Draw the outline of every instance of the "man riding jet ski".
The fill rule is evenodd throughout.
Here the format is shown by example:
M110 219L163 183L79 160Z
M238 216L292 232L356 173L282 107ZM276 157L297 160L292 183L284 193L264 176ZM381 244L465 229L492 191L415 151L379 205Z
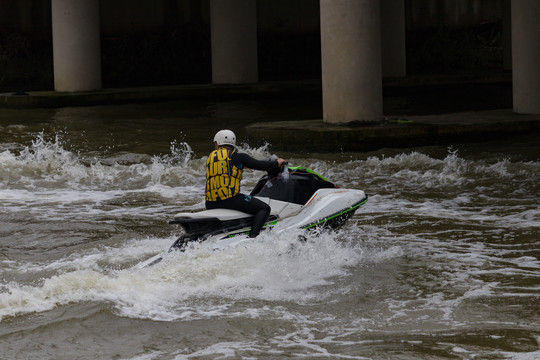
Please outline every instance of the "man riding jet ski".
M247 168L272 172L277 172L282 165L284 164L285 160L281 158L265 161L257 160L245 153L239 153L236 148L236 135L230 130L221 130L215 134L214 141L214 150L209 156L206 163L206 188L205 192L206 196L206 209L229 209L241 211L245 213L253 215L253 219L249 237L256 237L260 232L270 213L270 206L264 202L251 196L240 193L240 185L243 169Z
M321 227L336 229L354 214L356 210L369 200L363 190L342 189L315 172L303 167L286 167L286 162L282 159L263 161L256 160L245 154L236 152L234 132L227 130L222 130L215 135L215 149L207 159L206 206L207 210L191 213L179 213L168 223L181 225L185 233L173 243L168 252L175 250L185 251L190 244L203 241L211 243L212 249L218 250L250 241L263 229L277 235L293 230L302 229L308 230ZM269 171L258 182L249 195L241 194L239 188L243 167L265 170ZM159 254L137 266L143 268L160 262L167 254Z

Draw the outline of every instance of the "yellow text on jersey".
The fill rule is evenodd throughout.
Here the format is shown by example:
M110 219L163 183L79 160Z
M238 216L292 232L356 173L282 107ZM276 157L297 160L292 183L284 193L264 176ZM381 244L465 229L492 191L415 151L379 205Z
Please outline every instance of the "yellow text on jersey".
M232 162L231 158L234 151L230 151L226 148L220 148L212 152L209 156L206 163L206 201L212 201L225 200L234 196L240 192L240 182L242 178L242 170L236 167Z

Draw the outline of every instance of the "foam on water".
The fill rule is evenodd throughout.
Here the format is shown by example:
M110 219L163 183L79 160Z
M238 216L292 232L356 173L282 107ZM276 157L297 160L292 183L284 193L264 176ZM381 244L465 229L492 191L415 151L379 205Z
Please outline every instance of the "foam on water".
M85 254L78 253L49 264L22 265L17 271L32 272L55 271L57 275L42 279L39 285L5 284L0 295L0 318L33 312L49 310L60 305L74 302L99 301L112 303L122 316L168 321L176 319L201 318L220 316L237 316L237 309L230 313L230 301L246 299L301 302L320 301L322 293L316 288L332 283L331 278L348 275L347 267L356 265L363 258L361 249L337 244L330 234L321 234L315 242L299 243L292 237L274 238L264 233L252 244L216 252L203 243L188 252L171 253L164 261L150 268L139 270L126 269L114 271L113 264L121 266L137 258L148 256L166 243L170 245L171 239L149 239L142 241L131 241L124 247L95 249ZM254 309L245 309L253 316L258 316ZM207 305L201 304L201 299L207 299Z
M80 190L88 189L101 191L113 188L122 190L145 189L157 185L173 187L204 186L202 176L206 158L195 159L188 143L171 142L169 154L137 157L126 155L88 159L84 156L64 149L61 136L56 134L50 141L42 132L32 143L17 154L10 149L0 153L0 180L3 188L35 190L56 188ZM327 162L316 159L290 160L316 170L341 186L364 187L370 183L376 185L377 193L393 192L418 194L426 190L453 191L464 189L459 193L462 199L472 192L481 194L500 191L498 187L521 192L538 187L536 180L540 173L540 164L536 162L515 164L506 159L493 162L467 160L460 157L457 151L451 150L444 159L438 159L416 152L398 154L392 157L371 157L346 161L336 166L335 162ZM243 143L242 150L257 158L271 158L267 144L259 148L252 148ZM255 181L259 174L246 171L246 181L250 184ZM494 178L501 179L501 184L493 183Z
M134 270L133 265L167 249L177 235L131 235L150 228L167 228L166 220L177 212L203 209L205 157L195 158L188 144L173 142L167 155L119 154L97 157L66 150L59 135L48 140L41 133L32 144L19 151L5 143L0 154L0 202L14 225L0 232L18 241L23 228L17 221L30 218L54 234L35 251L33 241L19 246L24 250L45 253L65 237L69 251L56 251L52 260L15 251L15 256L0 257L0 320L51 310L64 305L91 302L107 303L116 315L127 318L172 321L239 318L252 319L289 319L295 326L269 340L272 345L298 346L305 350L298 356L332 356L322 344L346 346L363 342L353 335L360 330L407 333L411 323L429 334L430 330L451 332L485 324L504 327L516 324L522 314L530 314L538 300L538 230L540 226L539 192L540 162L514 162L508 159L466 159L453 149L440 158L414 151L389 156L360 156L346 160L288 159L290 164L310 167L342 187L364 189L371 199L338 235L324 233L298 244L295 233L276 237L265 234L249 245L214 252L205 242L184 253L172 252L164 261L148 269ZM210 344L196 353L203 356L261 349L261 344L225 342ZM110 232L119 236L109 241L107 232L95 243L80 243L86 227L77 228L81 218L90 223L111 225ZM325 309L352 299L366 308L350 310L351 315ZM243 144L243 150L259 159L272 157L267 145L255 149ZM473 356L479 352L464 345L447 344L450 353ZM261 173L246 171L243 187L247 191L257 180ZM72 243L64 228L72 226L77 232ZM123 235L128 220L133 221L130 236ZM525 359L528 355L508 352L505 356ZM309 314L287 304L309 307ZM147 358L157 358L161 354L151 351ZM7 249L17 246L3 242ZM315 339L324 332L325 339Z
M3 187L31 189L69 188L74 189L95 189L100 190L113 188L126 189L142 188L159 184L179 183L187 185L201 182L199 174L204 165L203 159L192 160L192 152L188 144L175 142L171 143L170 154L150 157L146 156L132 158L138 162L126 163L126 156L119 157L115 156L111 159L95 157L91 159L87 159L83 156L64 149L61 138L58 134L51 140L47 140L45 135L41 132L31 144L16 154L10 150L6 150L0 153L0 177Z

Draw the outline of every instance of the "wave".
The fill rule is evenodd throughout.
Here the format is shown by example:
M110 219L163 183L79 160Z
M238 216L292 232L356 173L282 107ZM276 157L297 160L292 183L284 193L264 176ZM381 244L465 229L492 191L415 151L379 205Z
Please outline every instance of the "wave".
M25 147L17 154L12 150L5 150L0 153L0 176L2 187L39 189L61 187L97 189L114 188L139 189L158 184L171 186L200 184L206 157L194 158L194 153L188 143L175 141L170 144L169 154L149 156L144 154L118 153L107 156L103 154L90 157L86 154L77 153L64 149L61 134L54 134L49 140L44 133L39 133L31 145ZM341 162L296 158L290 159L291 165L305 165L346 186L368 182L374 182L385 187L384 183L398 183L406 188L419 187L425 189L472 185L476 187L480 184L494 180L524 183L533 182L540 174L540 162L511 162L508 158L491 162L484 160L468 160L459 156L457 151L449 149L447 156L442 160L416 151L401 153L391 157L379 156L360 157L347 161ZM241 145L241 150L257 158L272 158L268 143L258 148L253 148L246 144ZM257 175L251 176L247 171L246 175L247 181L253 181Z
M162 177L170 177L169 181L178 181L189 182L192 169L196 172L198 165L202 165L202 161L191 161L192 151L188 144L173 142L170 147L170 154L150 157L146 155L124 153L116 154L110 158L104 157L95 157L88 159L81 155L64 149L61 136L55 135L53 139L48 140L41 132L29 147L27 146L17 154L7 149L0 154L0 175L3 187L20 188L54 188L63 187L74 188L78 187L99 189L108 188L139 188L161 182Z
M65 149L60 134L48 138L41 132L32 143L17 153L13 150L6 150L0 153L0 199L11 211L22 212L30 211L38 218L111 215L126 216L156 216L177 209L179 203L186 211L203 208L204 171L206 157L196 158L188 143L173 141L167 154L153 156L129 153L104 154L100 156L77 153ZM317 158L289 158L290 165L304 165L324 175L339 186L362 189L372 198L364 210L377 212L377 216L417 216L421 218L435 217L440 219L453 218L458 222L472 221L489 224L506 224L519 227L540 226L540 214L537 204L540 191L540 162L513 162L508 159L472 160L461 157L457 151L450 149L444 158L436 158L417 151L403 152L390 157L357 154L357 157L339 162ZM253 148L243 143L240 149L259 159L270 158L269 144ZM257 171L245 171L242 190L247 191L256 183L261 173Z
M40 284L26 285L13 281L0 287L0 322L3 318L50 310L67 303L96 301L112 304L119 316L167 321L178 319L196 319L220 316L239 316L229 310L229 302L253 300L293 301L299 303L319 302L336 294L323 290L343 276L350 276L349 268L372 257L365 257L363 248L348 242L344 233L340 242L330 234L320 234L316 240L298 244L295 234L279 237L263 234L251 244L216 252L203 243L190 251L174 253L159 264L147 269L137 270L129 267L136 260L164 248L165 243L170 244L171 239L154 239L132 240L116 248L107 247L90 249L47 264L10 263L10 272L41 274L57 273L40 279ZM396 256L392 250L388 256ZM118 266L127 267L119 270Z

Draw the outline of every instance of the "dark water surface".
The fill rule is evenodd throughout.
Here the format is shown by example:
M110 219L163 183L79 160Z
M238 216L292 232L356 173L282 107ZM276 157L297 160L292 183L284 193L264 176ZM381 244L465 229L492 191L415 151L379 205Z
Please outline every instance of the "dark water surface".
M320 108L312 103L276 100L215 103L198 102L103 106L49 110L0 110L0 357L8 359L262 359L297 358L341 359L540 359L540 138L534 135L505 140L403 149L385 149L368 153L284 153L258 139L247 139L242 127L254 121L291 120L320 118ZM179 232L166 222L177 212L203 209L204 165L214 133L221 128L235 129L245 151L261 159L276 154L287 158L291 164L310 167L343 187L364 189L371 199L340 232L309 237L306 243L296 244L296 233L277 237L264 233L252 244L215 253L202 245L146 270L132 270L133 265L168 248ZM246 171L243 188L248 191L261 174Z

